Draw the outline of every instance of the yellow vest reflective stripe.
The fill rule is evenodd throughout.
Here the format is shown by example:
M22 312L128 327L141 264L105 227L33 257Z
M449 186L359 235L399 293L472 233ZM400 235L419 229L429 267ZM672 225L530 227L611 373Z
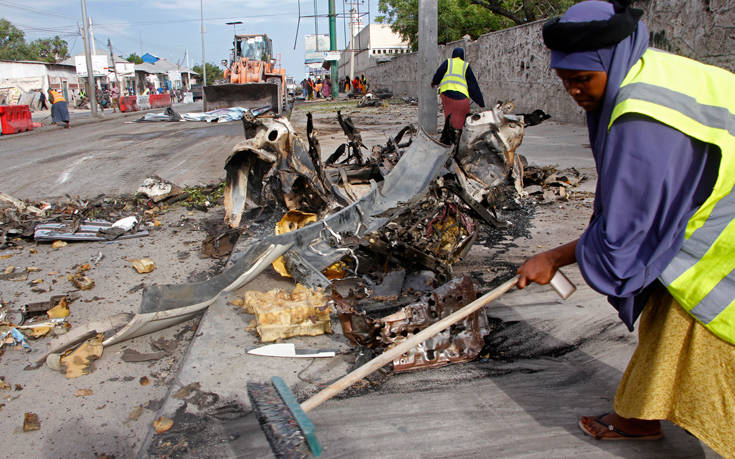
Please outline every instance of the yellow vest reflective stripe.
M723 69L650 48L631 69L621 84L609 126L619 117L626 113L640 113L651 117L705 143L716 145L721 153L718 175L712 193L687 222L683 246L659 278L675 299L694 317L722 339L735 345L735 189L735 75Z
M447 64L447 70L439 85L439 92L441 93L450 90L459 92L469 98L468 87L465 76L468 66L468 64L461 59L457 57L448 59Z
M52 102L52 104L57 102L61 102L66 101L62 94L56 91L52 90L51 89L51 94L53 99Z

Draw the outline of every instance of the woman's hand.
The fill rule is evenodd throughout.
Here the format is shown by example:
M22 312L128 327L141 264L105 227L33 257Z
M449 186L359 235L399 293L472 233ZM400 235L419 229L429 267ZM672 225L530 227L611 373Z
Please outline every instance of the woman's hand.
M525 288L529 283L534 282L544 285L549 283L556 272L559 268L576 262L575 252L577 240L551 250L534 256L526 261L518 270L519 280L517 286L520 289Z

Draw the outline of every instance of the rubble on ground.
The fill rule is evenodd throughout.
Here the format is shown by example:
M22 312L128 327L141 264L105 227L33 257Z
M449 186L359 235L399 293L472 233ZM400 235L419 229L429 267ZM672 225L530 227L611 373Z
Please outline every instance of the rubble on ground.
M225 163L225 183L184 189L160 177L148 177L135 196L115 198L101 196L88 201L71 198L65 203L26 203L10 198L2 209L3 243L20 243L38 234L37 240L107 240L145 235L156 228L155 215L178 203L203 212L223 201L225 210L223 227L211 232L202 244L202 256L230 259L227 270L207 281L194 284L144 286L140 310L129 319L121 317L54 342L46 360L61 368L68 361L67 351L101 335L100 348L180 322L198 314L222 293L243 286L271 263L280 274L293 277L298 286L292 294L247 292L244 303L255 316L255 329L265 342L301 335L332 333L325 290L334 294L332 301L339 304L344 334L360 345L383 349L420 330L475 298L474 287L469 278L456 278L452 268L477 241L480 229L502 232L512 225L503 215L504 210L517 207L533 186L547 191L571 187L583 179L571 171L539 170L527 167L523 158L515 153L523 138L524 118L504 112L501 106L469 117L457 145L440 145L414 126L408 124L385 144L368 150L351 118L337 111L337 121L347 140L323 161L318 136L309 113L305 140L297 135L286 118L243 117L245 140L236 145ZM448 364L474 358L482 346L481 339L485 326L478 314L445 336L441 335L393 363L397 371ZM284 216L279 230L259 236L252 231L253 221L242 219L245 214L265 211ZM95 287L82 265L69 279L79 290ZM155 264L146 257L129 261L139 273L151 272ZM72 371L83 375L95 354L79 358L87 365ZM343 298L336 291L341 288L350 290ZM237 254L237 244L247 248ZM106 334L90 336L104 328Z

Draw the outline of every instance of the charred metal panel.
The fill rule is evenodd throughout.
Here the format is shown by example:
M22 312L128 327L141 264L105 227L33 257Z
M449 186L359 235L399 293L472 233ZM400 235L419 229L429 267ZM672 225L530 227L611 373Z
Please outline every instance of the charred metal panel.
M380 336L381 341L390 348L454 312L476 299L476 293L470 278L466 276L454 280L438 288L418 302L380 320L383 325ZM394 368L396 372L435 367L472 360L478 355L484 344L481 331L481 321L484 317L484 312L480 310L412 349L394 361Z
M470 278L466 276L461 278L457 278L422 296L420 300L404 307L394 313L379 319L372 319L364 312L360 312L347 300L340 298L334 298L344 336L354 343L375 349L384 350L396 345L463 307L476 299L476 292ZM407 352L393 362L395 372L442 366L472 360L478 355L484 344L483 333L487 328L487 319L482 309Z

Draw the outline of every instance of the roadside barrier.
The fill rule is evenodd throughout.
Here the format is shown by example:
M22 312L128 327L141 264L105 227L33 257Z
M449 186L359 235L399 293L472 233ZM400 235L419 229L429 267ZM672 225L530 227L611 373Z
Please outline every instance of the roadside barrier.
M139 109L137 102L137 96L126 96L120 98L120 108L122 112L129 112L138 111Z
M171 99L170 94L154 94L148 95L151 108L163 108L171 106Z
M5 105L0 107L0 124L2 135L12 134L32 130L33 126L30 109L28 105Z
M139 108L139 110L146 110L151 108L149 97L151 97L147 95L145 96L136 96L137 98L137 104Z

